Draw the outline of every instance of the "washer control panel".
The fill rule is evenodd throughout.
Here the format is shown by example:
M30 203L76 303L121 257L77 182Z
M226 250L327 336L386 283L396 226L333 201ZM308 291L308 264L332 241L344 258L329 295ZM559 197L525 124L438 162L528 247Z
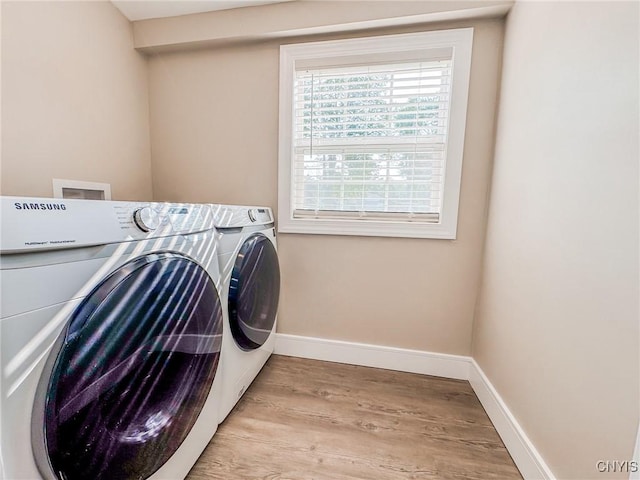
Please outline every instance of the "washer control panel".
M0 253L16 253L40 249L49 249L72 248L155 238L199 232L213 228L213 217L209 206L196 204L176 204L149 202L126 202L16 197L0 197L0 213L2 217L2 227L0 231Z

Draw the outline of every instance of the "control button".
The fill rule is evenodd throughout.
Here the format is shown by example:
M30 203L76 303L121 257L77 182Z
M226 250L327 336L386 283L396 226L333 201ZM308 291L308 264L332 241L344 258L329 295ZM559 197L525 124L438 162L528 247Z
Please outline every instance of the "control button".
M250 209L249 211L248 209L248 215L250 219L252 222L256 222L257 220L257 218L255 214L254 210Z
M141 230L145 232L149 232L154 230L160 226L161 218L159 214L154 210L150 207L144 207L135 211L133 218L134 222Z

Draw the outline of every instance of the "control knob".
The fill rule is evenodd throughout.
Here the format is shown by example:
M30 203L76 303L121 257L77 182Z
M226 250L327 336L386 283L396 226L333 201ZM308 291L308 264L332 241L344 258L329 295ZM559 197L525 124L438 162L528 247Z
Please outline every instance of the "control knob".
M154 210L150 207L144 207L135 211L133 217L134 222L141 230L145 232L149 232L154 230L158 228L160 224L160 215Z

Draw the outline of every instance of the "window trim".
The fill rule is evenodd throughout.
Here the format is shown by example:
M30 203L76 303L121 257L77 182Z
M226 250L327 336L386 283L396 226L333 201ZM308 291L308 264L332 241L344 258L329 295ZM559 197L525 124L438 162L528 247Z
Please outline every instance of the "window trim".
M278 232L289 233L424 238L455 239L456 235L465 134L473 36L473 27L456 29L340 40L281 45L280 50L278 196ZM296 62L321 62L323 58L332 59L357 55L390 54L441 48L453 48L452 91L449 118L450 124L446 147L445 177L443 191L443 202L439 223L421 223L404 220L390 221L293 218L291 181L293 176L294 159L293 124L293 94Z

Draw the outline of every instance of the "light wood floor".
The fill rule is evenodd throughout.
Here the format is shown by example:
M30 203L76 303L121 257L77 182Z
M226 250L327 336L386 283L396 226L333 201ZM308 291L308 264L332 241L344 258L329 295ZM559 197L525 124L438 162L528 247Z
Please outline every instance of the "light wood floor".
M420 375L274 355L218 431L198 462L189 473L188 480L235 479L303 480L446 479L522 479L468 382Z

